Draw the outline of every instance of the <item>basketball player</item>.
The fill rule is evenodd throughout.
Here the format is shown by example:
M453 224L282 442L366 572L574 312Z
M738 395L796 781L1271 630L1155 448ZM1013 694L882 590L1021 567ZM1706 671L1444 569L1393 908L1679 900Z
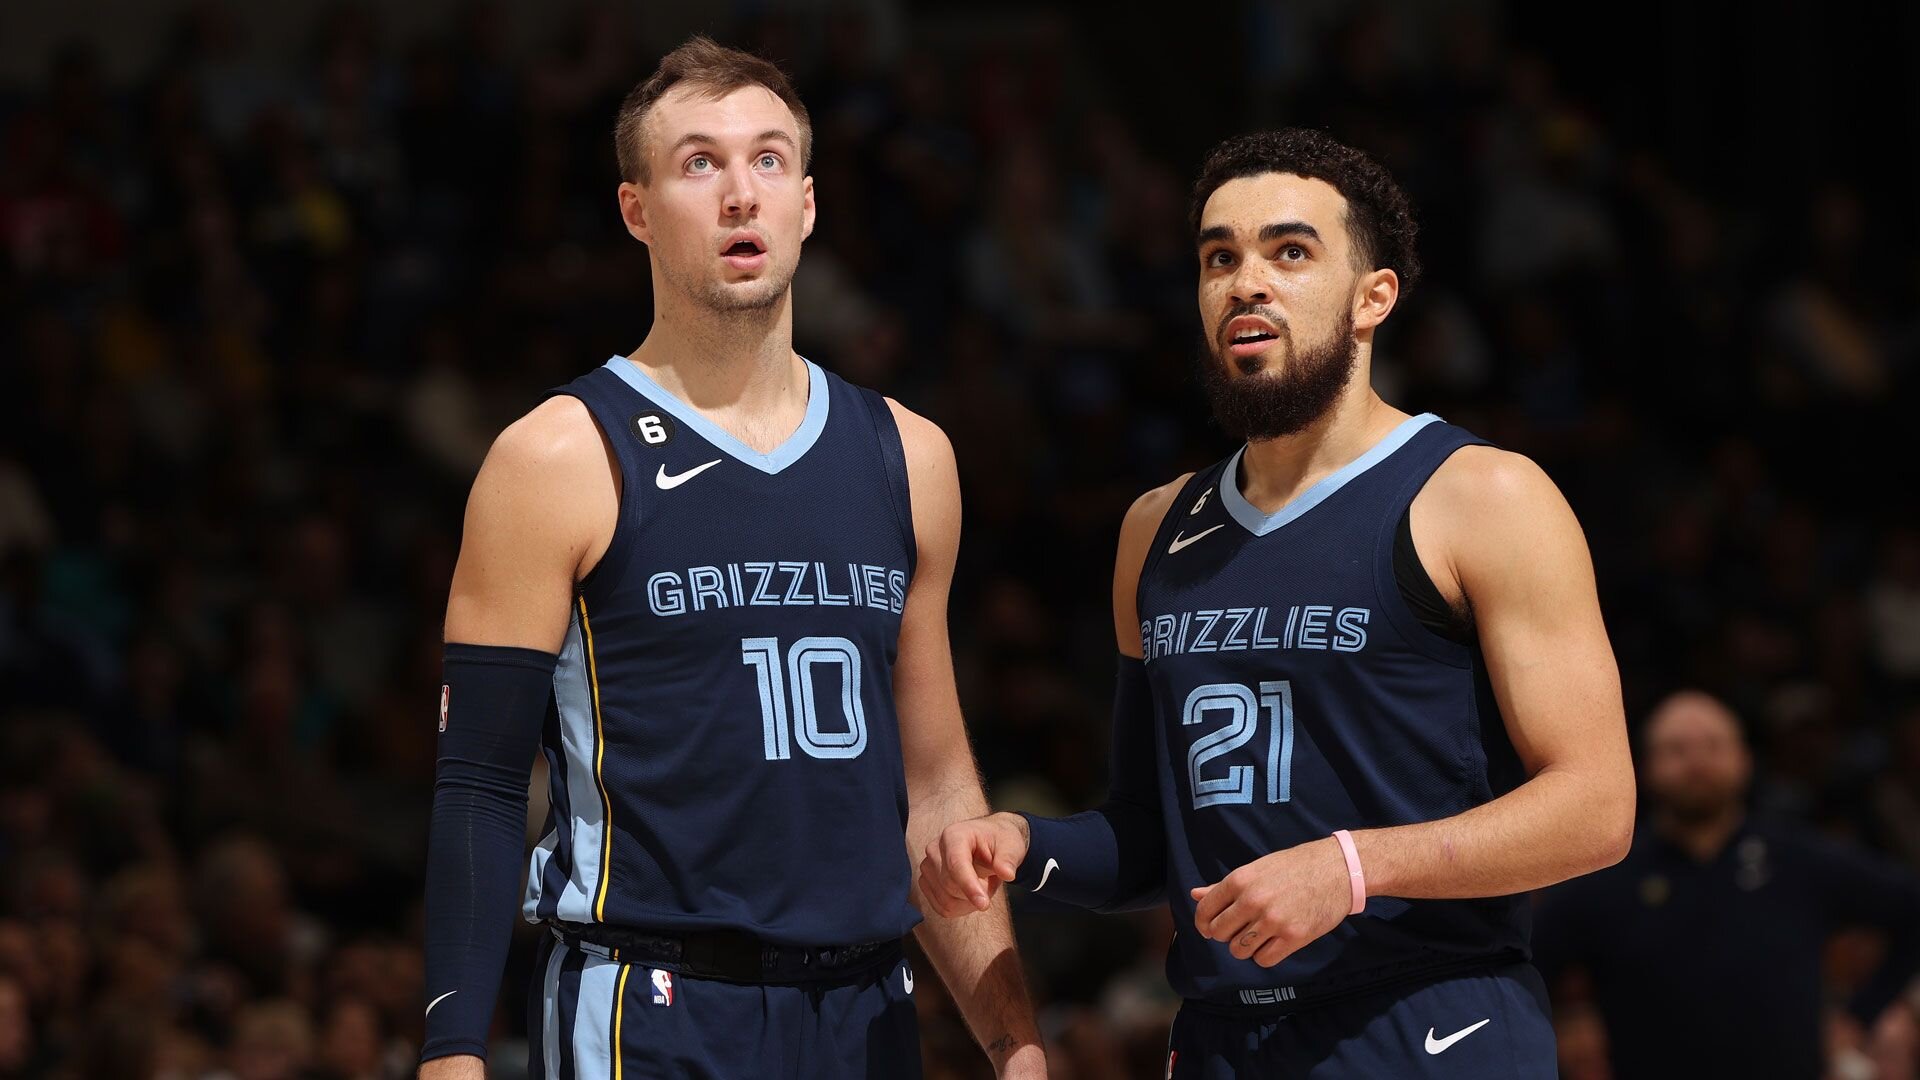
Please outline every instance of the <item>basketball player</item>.
M948 827L923 860L921 889L943 913L984 907L1003 880L1099 911L1138 905L1158 892L1176 914L1168 977L1185 1000L1170 1037L1171 1077L1553 1077L1556 1063L1546 997L1528 957L1527 891L1616 862L1628 847L1635 799L1620 692L1582 532L1561 495L1539 468L1429 414L1411 416L1379 399L1369 384L1373 336L1419 273L1407 200L1381 166L1319 132L1290 130L1230 139L1207 156L1193 199L1206 382L1217 421L1245 444L1225 460L1145 494L1122 523L1112 598L1120 657L1111 797L1101 809L1060 820L1001 813Z
M513 909L528 770L538 749L551 776L549 825L531 860L522 913L545 927L531 994L532 1075L549 1078L915 1077L921 1071L912 986L899 938L914 927L1002 1076L1044 1076L1044 1063L1003 909L979 926L935 916L919 923L910 859L948 823L986 810L956 699L944 614L961 518L952 448L936 426L876 394L850 385L793 352L790 280L816 215L807 111L772 64L696 37L626 98L616 128L622 218L650 254L655 320L642 344L568 384L502 433L475 480L447 613L440 755L428 866L425 1078L479 1077Z

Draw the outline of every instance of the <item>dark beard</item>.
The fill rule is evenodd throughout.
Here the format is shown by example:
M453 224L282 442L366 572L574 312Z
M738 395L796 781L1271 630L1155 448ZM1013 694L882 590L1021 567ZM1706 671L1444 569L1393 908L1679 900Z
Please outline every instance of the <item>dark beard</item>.
M1226 364L1242 365L1242 360L1222 354L1219 340L1203 342L1200 356L1203 381L1216 423L1236 440L1259 441L1296 434L1326 414L1345 390L1358 362L1350 310L1326 341L1297 350L1286 325L1280 327L1286 355L1280 375L1259 372L1230 378ZM1229 318L1247 313L1235 310Z

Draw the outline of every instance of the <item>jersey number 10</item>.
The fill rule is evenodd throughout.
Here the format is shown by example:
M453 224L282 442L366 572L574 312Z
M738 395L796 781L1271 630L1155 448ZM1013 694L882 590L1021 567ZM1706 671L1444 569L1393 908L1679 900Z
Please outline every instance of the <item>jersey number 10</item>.
M765 758L770 761L791 759L791 743L797 741L804 752L817 759L849 759L858 757L867 746L867 729L861 697L861 657L852 641L839 636L810 636L797 639L785 651L785 665L778 637L743 638L741 645L744 664L756 669L762 714ZM824 664L840 666L840 696L846 730L828 731L821 728L814 684L814 668ZM790 724L787 687L791 688L792 714L799 722Z
M1255 737L1263 710L1271 717L1267 747L1266 801L1271 804L1289 802L1294 734L1293 708L1290 680L1259 682L1257 700L1254 689L1239 683L1205 684L1195 688L1184 702L1182 726L1201 724L1207 712L1226 712L1228 725L1194 740L1188 752L1188 770L1195 809L1215 805L1248 804L1254 802L1255 765L1230 765L1222 776L1203 777L1205 764L1243 747Z

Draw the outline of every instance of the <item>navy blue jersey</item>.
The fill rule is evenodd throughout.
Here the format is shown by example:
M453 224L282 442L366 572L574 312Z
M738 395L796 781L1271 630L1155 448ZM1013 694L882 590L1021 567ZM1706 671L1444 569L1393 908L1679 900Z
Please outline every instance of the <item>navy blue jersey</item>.
M616 924L671 932L732 927L784 944L825 945L898 938L919 919L908 901L907 798L892 686L901 617L916 552L901 439L884 399L807 363L810 383L806 417L785 444L759 454L666 391L621 356L558 390L583 400L616 451L623 484L617 524L607 552L578 588L554 680L555 702L542 740L552 779L549 825L533 856L523 911L527 918Z
M1270 852L1325 838L1334 831L1418 823L1454 815L1509 791L1523 779L1476 648L1444 639L1423 626L1404 601L1392 567L1396 525L1419 490L1449 454L1481 440L1428 414L1408 419L1373 448L1269 516L1250 506L1237 485L1240 453L1193 476L1162 521L1144 565L1138 591L1140 630L1157 723L1161 803L1167 833L1168 893L1178 931L1169 960L1169 979L1182 996L1250 1006L1285 1005L1489 960L1524 957L1528 933L1525 896L1469 900L1370 899L1364 911L1270 969L1231 957L1228 946L1197 935L1190 891Z

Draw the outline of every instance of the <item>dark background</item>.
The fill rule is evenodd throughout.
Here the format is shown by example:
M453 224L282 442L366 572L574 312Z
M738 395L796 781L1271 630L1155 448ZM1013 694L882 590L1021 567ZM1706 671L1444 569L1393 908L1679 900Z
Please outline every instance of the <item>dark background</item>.
M1761 759L1757 804L1920 866L1920 463L1908 425L1920 371L1920 255L1916 255L1919 8L1868 4L1664 5L1231 3L1147 8L956 4L734 5L722 15L649 5L120 3L0 9L0 1077L375 1077L408 1074L420 1017L419 909L441 621L467 486L493 434L553 386L639 343L650 321L646 252L618 224L610 127L619 97L694 28L781 60L813 112L820 218L797 279L797 347L942 423L955 442L968 506L953 618L962 697L996 804L1062 812L1094 803L1104 788L1111 553L1121 513L1136 494L1230 451L1196 391L1194 262L1184 223L1187 184L1207 145L1258 125L1321 125L1387 163L1415 200L1429 274L1380 335L1373 378L1391 403L1439 413L1543 464L1587 527L1632 721L1679 686L1709 688L1740 711ZM1172 1002L1159 971L1165 915L1103 919L1023 910L1019 922L1058 1077L1158 1076ZM920 982L931 1077L973 1077L984 1066L929 975ZM495 1067L516 1076L526 935L509 970ZM1566 1075L1602 1077L1590 1014L1562 1015ZM1842 941L1831 966L1836 995L1857 966Z

